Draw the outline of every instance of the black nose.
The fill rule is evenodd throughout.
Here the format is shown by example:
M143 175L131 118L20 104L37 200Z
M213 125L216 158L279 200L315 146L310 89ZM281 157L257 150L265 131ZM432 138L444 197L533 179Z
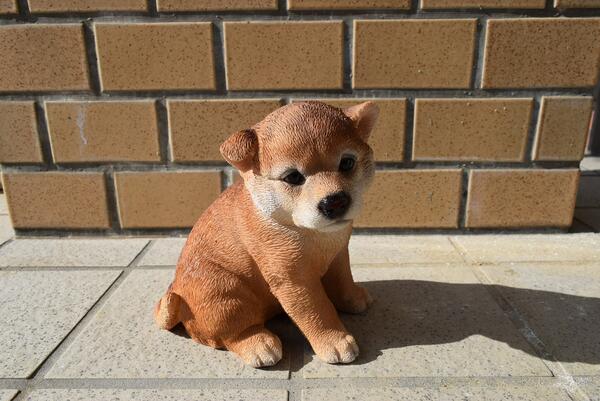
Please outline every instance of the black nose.
M335 219L344 215L348 209L351 203L351 197L343 191L329 195L321 200L318 205L319 211L326 217L330 219Z

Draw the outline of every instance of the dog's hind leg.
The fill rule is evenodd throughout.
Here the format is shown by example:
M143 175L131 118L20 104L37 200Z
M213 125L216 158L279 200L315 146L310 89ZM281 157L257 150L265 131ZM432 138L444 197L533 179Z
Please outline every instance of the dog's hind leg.
M180 322L179 314L180 300L181 300L179 296L173 292L171 286L169 286L168 290L162 298L157 303L154 310L154 319L159 328L167 330L171 329Z

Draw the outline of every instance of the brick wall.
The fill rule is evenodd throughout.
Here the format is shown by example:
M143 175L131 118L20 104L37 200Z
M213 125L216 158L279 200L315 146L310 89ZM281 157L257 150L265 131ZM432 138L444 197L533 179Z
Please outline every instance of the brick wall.
M112 233L138 233L191 227L203 209L237 178L218 153L218 146L228 135L255 122L280 105L304 99L318 99L342 107L370 98L380 104L381 116L372 138L378 170L357 227L423 229L474 229L567 227L571 223L582 155L600 69L600 0L18 0L0 0L0 162L3 168L3 183L15 228L22 234L101 231Z

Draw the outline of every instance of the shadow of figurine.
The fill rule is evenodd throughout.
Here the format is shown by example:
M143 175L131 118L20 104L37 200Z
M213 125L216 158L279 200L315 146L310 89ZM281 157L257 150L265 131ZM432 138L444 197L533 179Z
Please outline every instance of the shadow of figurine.
M455 343L475 335L484 336L534 356L539 355L519 332L519 328L513 324L490 295L490 290L498 291L511 302L544 345L545 349L560 362L575 362L600 365L600 298L585 297L553 292L474 283L448 283L418 280L384 280L362 282L376 301L366 313L358 315L341 314L342 320L348 329L356 338L361 349L360 357L350 365L366 364L375 360L386 350L413 346ZM269 327L281 337L286 355L302 335L285 316L279 316L269 322ZM178 325L172 332L188 337L182 326ZM314 358L309 355L302 365ZM298 370L302 366L292 366L292 370ZM310 351L310 347L305 343L305 349ZM549 355L541 355L545 360Z
M474 335L480 335L506 344L514 348L538 357L537 353L518 331L519 329L504 314L490 295L490 290L499 291L512 305L524 319L548 352L559 362L575 362L600 365L600 298L585 297L553 292L494 285L450 283L414 280L386 280L361 282L377 301L365 315L343 315L342 319L361 346L361 355L356 363L367 363L375 359L386 349L422 345L454 343ZM549 355L541 355L545 360Z

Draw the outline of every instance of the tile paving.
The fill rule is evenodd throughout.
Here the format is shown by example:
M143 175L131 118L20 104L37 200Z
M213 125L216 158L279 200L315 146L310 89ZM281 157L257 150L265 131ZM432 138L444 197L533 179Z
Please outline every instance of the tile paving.
M157 330L152 323L151 309L171 279L183 239L142 239L12 240L0 246L0 356L0 401L91 400L320 400L492 400L554 400L599 401L600 388L600 234L547 234L539 235L356 235L350 245L355 277L369 289L377 302L363 315L341 315L346 325L356 336L362 351L356 363L343 366L327 365L315 359L309 346L287 318L276 318L270 325L283 339L285 359L272 369L254 370L243 365L235 356L196 344L178 327L173 333Z

